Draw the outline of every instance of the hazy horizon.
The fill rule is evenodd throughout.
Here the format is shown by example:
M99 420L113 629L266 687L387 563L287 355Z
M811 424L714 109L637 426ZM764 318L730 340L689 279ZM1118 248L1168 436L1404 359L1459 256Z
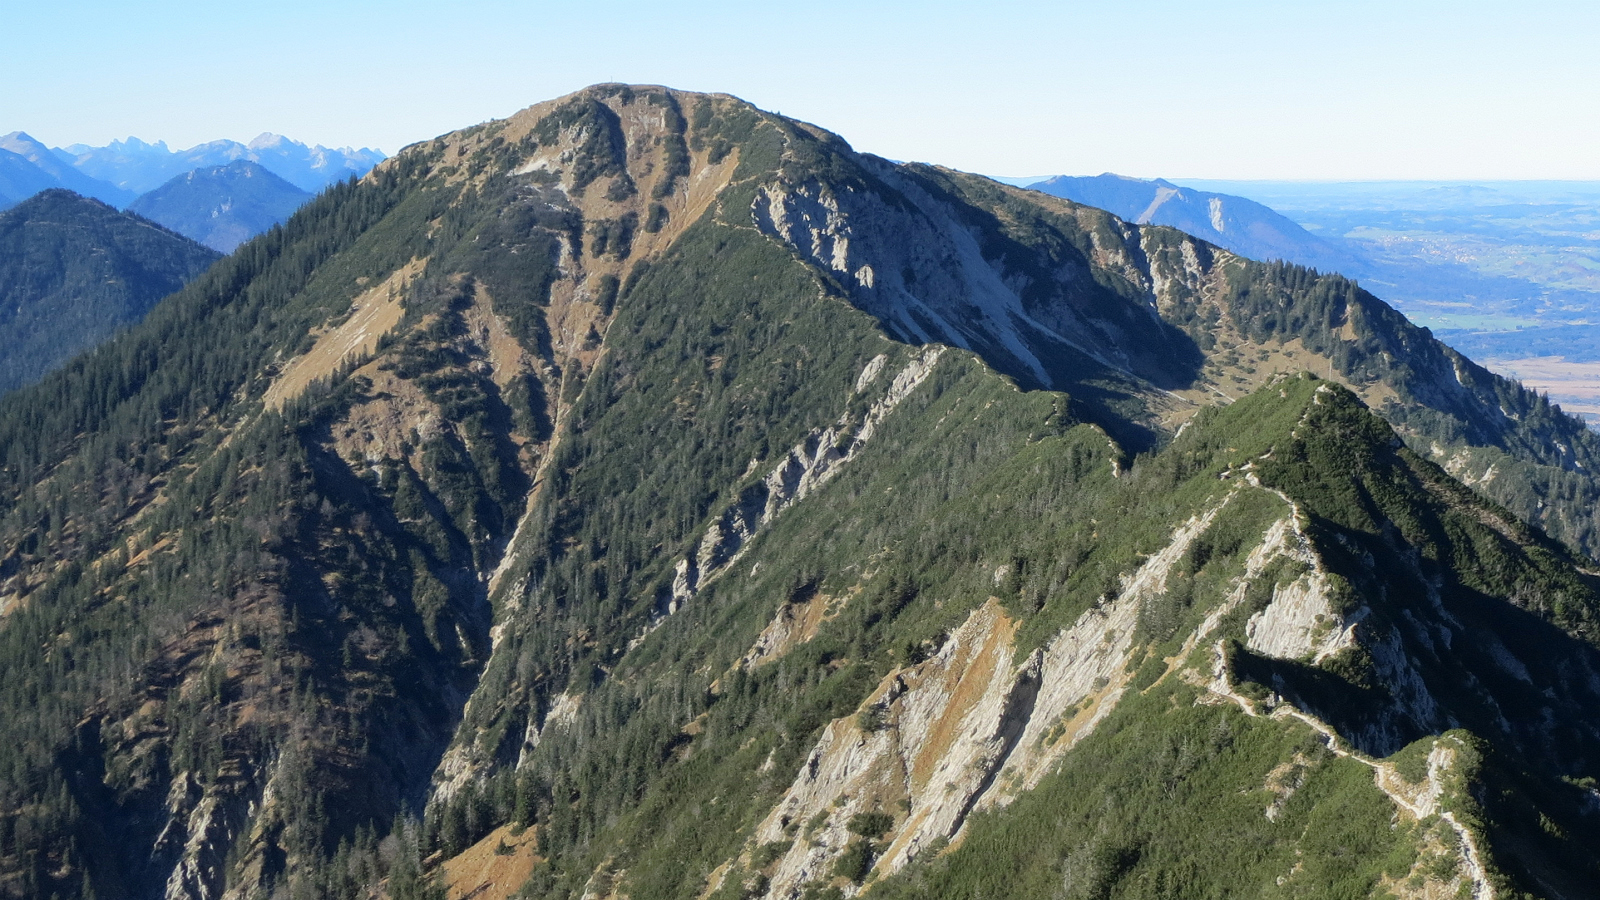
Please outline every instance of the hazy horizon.
M981 172L1134 173L1251 180L1600 180L1600 117L1581 114L1600 98L1600 61L1589 51L1600 32L1600 8L1548 0L1518 5L1465 2L1279 4L1257 0L1218 5L1157 0L1136 6L994 2L977 14L961 3L902 4L824 0L800 10L705 0L671 7L621 0L600 11L548 3L466 2L444 9L410 0L224 7L184 0L154 7L93 0L70 6L39 4L8 11L12 71L24 73L0 103L0 127L21 129L52 146L105 143L129 135L181 145L268 131L331 147L375 147L387 152L603 81L640 82L735 94L761 107L825 126L867 152Z

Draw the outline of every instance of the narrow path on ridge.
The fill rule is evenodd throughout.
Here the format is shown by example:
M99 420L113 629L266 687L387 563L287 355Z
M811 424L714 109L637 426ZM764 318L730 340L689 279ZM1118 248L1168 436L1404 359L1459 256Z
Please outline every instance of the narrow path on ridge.
M1338 757L1354 760L1374 769L1376 786L1397 805L1419 821L1435 813L1454 830L1463 849L1463 858L1472 887L1471 900L1495 900L1495 892L1489 881L1476 838L1450 811L1438 808L1437 800L1444 792L1440 777L1454 759L1454 752L1436 743L1429 757L1427 788L1410 797L1397 786L1407 783L1392 766L1349 749L1331 726L1285 702L1279 702L1267 718L1293 718L1310 727L1319 734L1326 747ZM1261 717L1253 701L1234 690L1228 673L1223 642L1219 640L1214 647L1215 667L1212 680L1205 686L1211 693L1234 702L1250 717Z

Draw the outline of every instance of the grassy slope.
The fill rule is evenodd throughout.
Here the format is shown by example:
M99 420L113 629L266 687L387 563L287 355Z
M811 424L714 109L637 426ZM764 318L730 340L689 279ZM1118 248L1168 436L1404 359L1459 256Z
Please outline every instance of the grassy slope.
M577 725L541 746L529 779L551 778L566 801L533 813L555 864L539 873L530 897L581 889L594 871L624 871L630 896L691 895L778 797L822 723L853 710L906 649L951 627L996 587L988 575L1003 561L1028 574L1002 593L1024 622L1022 650L1076 617L1106 586L1098 573L1127 571L1131 561L1161 545L1172 526L1217 494L1219 468L1306 443L1340 457L1311 470L1267 469L1262 475L1308 506L1315 522L1352 515L1348 489L1379 491L1394 469L1362 473L1362 455L1392 453L1385 427L1341 392L1325 395L1333 422L1307 418L1316 382L1301 382L1291 399L1254 398L1137 467L1124 484L1113 483L1095 432L1081 426L1044 439L999 427L1009 416L1038 417L1025 411L1038 395L983 389L995 377L978 371L903 414L942 422L932 446L961 445L961 434L984 435L983 477L946 458L941 469L966 490L931 492L917 450L886 443L763 537L748 561L624 658L608 681L588 694ZM960 852L881 888L933 896L1002 890L1007 896L1037 896L1063 884L1065 861L1083 858L1076 889L1088 897L1116 886L1117 896L1203 896L1235 890L1243 877L1268 887L1300 863L1287 894L1364 896L1385 875L1403 879L1416 859L1422 834L1388 829L1393 810L1362 765L1331 759L1302 725L1246 720L1232 709L1195 705L1195 690L1171 679L1120 710L1044 786L1006 811L978 820ZM1168 625L1146 621L1158 657L1209 608L1281 505L1241 503L1209 530L1208 558L1190 563L1194 585ZM812 583L826 596L853 595L838 618L783 663L746 676L726 672L773 610L800 585ZM1481 555L1487 568L1557 585L1568 570L1545 562L1560 550L1534 539ZM1466 494L1446 505L1422 496L1390 501L1387 514L1436 517L1487 541ZM1508 871L1527 871L1572 843L1569 837L1534 848L1511 837L1520 824L1490 819ZM1302 755L1307 780L1275 824L1265 818L1268 773ZM864 524L859 503L882 493L928 499ZM1104 523L1082 558L1073 559L1073 529L1086 519ZM1558 772L1536 766L1520 775L1560 794ZM1271 598L1270 590L1229 619L1240 637L1245 617ZM1571 584L1575 606L1593 609L1593 592ZM905 469L877 465L878 455L912 457ZM1403 453L1401 471L1438 472ZM1535 629L1533 617L1507 606L1502 614ZM1584 818L1567 813L1567 828L1585 829ZM703 713L692 740L680 729ZM624 794L610 792L623 771ZM1366 598L1382 588L1356 585Z
M1178 383L1162 383L1160 374L1141 373L1167 388L1188 387L1194 377L1208 378L1219 387L1259 384L1262 378L1248 359L1251 352L1297 341L1312 353L1320 373L1337 372L1342 381L1368 394L1378 411L1420 453L1476 481L1476 490L1591 558L1600 553L1600 488L1589 473L1600 469L1600 439L1576 418L1563 414L1544 397L1468 361L1349 279L1285 264L1233 259L1225 263L1225 287L1215 297L1186 291L1161 301L1159 311L1165 321L1186 333L1205 360ZM981 178L916 165L911 171L980 211L972 217L987 238L986 252L1026 279L1035 293L1049 294L1047 273L1071 259L1071 245L1087 256L1090 242L1083 223L1018 191L1010 191ZM1149 267L1180 271L1186 265L1178 251L1184 236L1169 228L1147 228L1145 240ZM1127 285L1114 274L1095 272L1108 289L1127 293ZM1098 239L1107 246L1116 242L1105 225L1095 224Z

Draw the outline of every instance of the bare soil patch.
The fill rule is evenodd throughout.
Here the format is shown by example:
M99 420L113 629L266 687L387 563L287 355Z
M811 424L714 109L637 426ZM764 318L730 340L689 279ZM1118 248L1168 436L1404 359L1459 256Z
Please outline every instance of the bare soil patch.
M510 826L501 826L474 845L443 864L443 877L450 900L507 900L525 883L540 859L535 852L535 829L529 828L519 834L513 834Z

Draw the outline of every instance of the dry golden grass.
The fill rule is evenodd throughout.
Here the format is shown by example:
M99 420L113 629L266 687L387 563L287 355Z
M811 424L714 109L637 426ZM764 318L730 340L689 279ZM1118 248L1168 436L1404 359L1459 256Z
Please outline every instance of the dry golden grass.
M450 900L507 900L525 883L539 860L536 851L535 829L530 828L515 836L510 826L504 826L492 832L474 845L443 864L443 877Z
M374 352L381 337L398 324L404 313L401 297L406 286L422 272L426 259L417 259L395 271L389 278L359 295L352 303L352 313L341 325L320 336L311 350L291 362L268 389L265 398L266 408L276 410L305 391L314 381L331 377L346 360Z

